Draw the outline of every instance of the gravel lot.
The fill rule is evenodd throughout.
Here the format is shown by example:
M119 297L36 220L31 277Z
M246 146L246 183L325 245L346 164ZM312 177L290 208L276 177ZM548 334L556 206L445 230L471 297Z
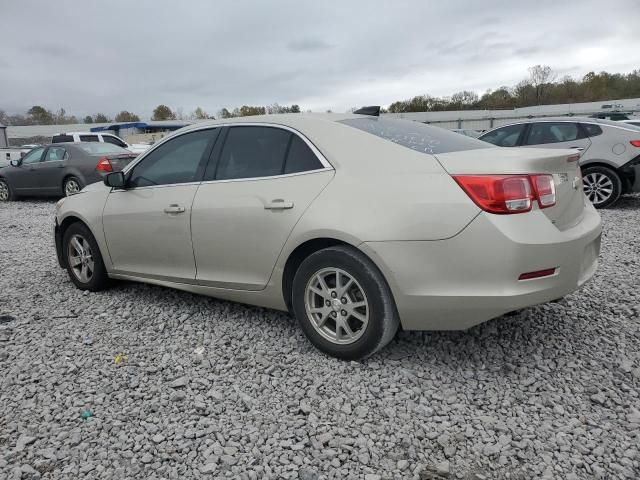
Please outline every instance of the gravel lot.
M338 361L315 352L288 315L152 286L120 283L106 293L92 294L77 291L56 263L51 231L53 201L23 201L0 205L0 367L0 478L301 478L429 479L632 478L640 478L640 196L623 199L616 209L602 212L605 229L600 269L592 283L560 303L544 305L476 327L467 332L401 333L382 353L362 363Z

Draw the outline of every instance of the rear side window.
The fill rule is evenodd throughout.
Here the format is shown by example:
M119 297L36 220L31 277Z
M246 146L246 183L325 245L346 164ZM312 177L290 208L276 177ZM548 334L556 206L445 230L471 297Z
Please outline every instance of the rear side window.
M69 157L65 149L61 147L49 147L44 161L60 161L65 160Z
M588 137L592 137L597 136L603 133L602 129L600 126L593 124L588 124L584 123L586 124L581 124Z
M278 175L282 173L285 157L291 136L290 132L279 128L255 126L237 126L229 129L220 157L215 178L219 180L266 177Z
M73 136L71 135L56 135L52 137L52 143L74 142Z
M577 140L584 137L577 123L567 122L541 122L539 123L532 123L525 144L532 145L558 143Z
M102 136L104 142L119 146L119 147L126 148L127 146L128 145L119 139L111 136L106 135Z
M169 140L151 152L134 167L129 178L130 186L137 187L186 183L199 181L201 177L201 170L208 157L211 146L218 134L219 129L208 129L184 134Z
M305 142L301 138L296 135L292 135L291 143L288 152L284 170L284 174L296 173L324 168L323 166L317 157Z
M515 125L511 125L496 129L485 134L480 137L480 140L502 147L513 147L517 145L520 137L525 128L526 124L517 124Z
M79 138L81 142L99 142L99 139L97 135L80 135Z
M338 121L371 134L413 150L428 154L435 154L491 147L480 141L445 129L407 120L391 119L375 117L357 118Z

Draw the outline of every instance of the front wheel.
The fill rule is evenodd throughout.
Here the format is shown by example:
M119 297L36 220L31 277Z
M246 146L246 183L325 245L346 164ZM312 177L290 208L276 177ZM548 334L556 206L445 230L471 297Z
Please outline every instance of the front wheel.
M609 168L601 166L595 166L591 167L586 167L583 171L583 184L584 192L587 197L596 208L606 208L614 204L618 200L622 193L622 182L619 175L613 170Z
M4 202L14 200L15 196L12 191L11 188L8 183L5 179L0 178L0 202Z
M95 239L87 227L80 223L74 223L65 231L63 239L63 253L69 277L76 286L80 290L99 291L108 287L109 281L99 248Z
M67 178L66 178L64 182L63 187L64 196L67 197L74 194L78 193L82 188L80 181L76 176L72 176Z
M314 253L304 260L295 274L292 291L292 304L295 315L305 335L318 349L334 357L350 360L366 358L381 349L391 341L398 329L399 319L391 292L384 278L375 265L363 254L354 248L343 246L327 248Z

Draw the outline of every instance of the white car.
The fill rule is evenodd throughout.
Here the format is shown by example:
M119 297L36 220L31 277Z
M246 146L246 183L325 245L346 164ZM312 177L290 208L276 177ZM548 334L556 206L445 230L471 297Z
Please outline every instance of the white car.
M406 330L462 330L508 312L561 298L581 287L596 271L601 231L600 216L583 194L577 155L572 150L504 149L446 130L411 121L352 114L338 115L291 114L248 117L198 123L175 132L120 171L57 203L55 223L56 249L60 266L66 268L72 282L80 289L97 291L107 287L111 278L151 283L240 302L292 312L310 341L321 351L349 360L369 356L390 342L400 325Z
M129 144L116 135L103 133L87 132L69 132L65 133L61 133L53 136L51 143L74 142L104 142L113 144L137 154L141 153L149 149L151 145L149 144Z

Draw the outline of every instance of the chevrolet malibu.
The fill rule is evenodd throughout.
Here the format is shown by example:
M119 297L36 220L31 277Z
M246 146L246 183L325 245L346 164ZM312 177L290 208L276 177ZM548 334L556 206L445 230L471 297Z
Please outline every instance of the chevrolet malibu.
M288 114L205 122L182 129L142 154L122 171L108 174L103 183L96 183L57 203L55 237L58 260L78 289L100 291L115 279L140 281L294 313L304 334L319 350L342 359L367 358L387 344L400 327L406 330L461 330L524 307L558 299L580 288L596 272L601 230L600 217L583 193L577 154L573 150L505 149L435 127L414 122L363 115Z

